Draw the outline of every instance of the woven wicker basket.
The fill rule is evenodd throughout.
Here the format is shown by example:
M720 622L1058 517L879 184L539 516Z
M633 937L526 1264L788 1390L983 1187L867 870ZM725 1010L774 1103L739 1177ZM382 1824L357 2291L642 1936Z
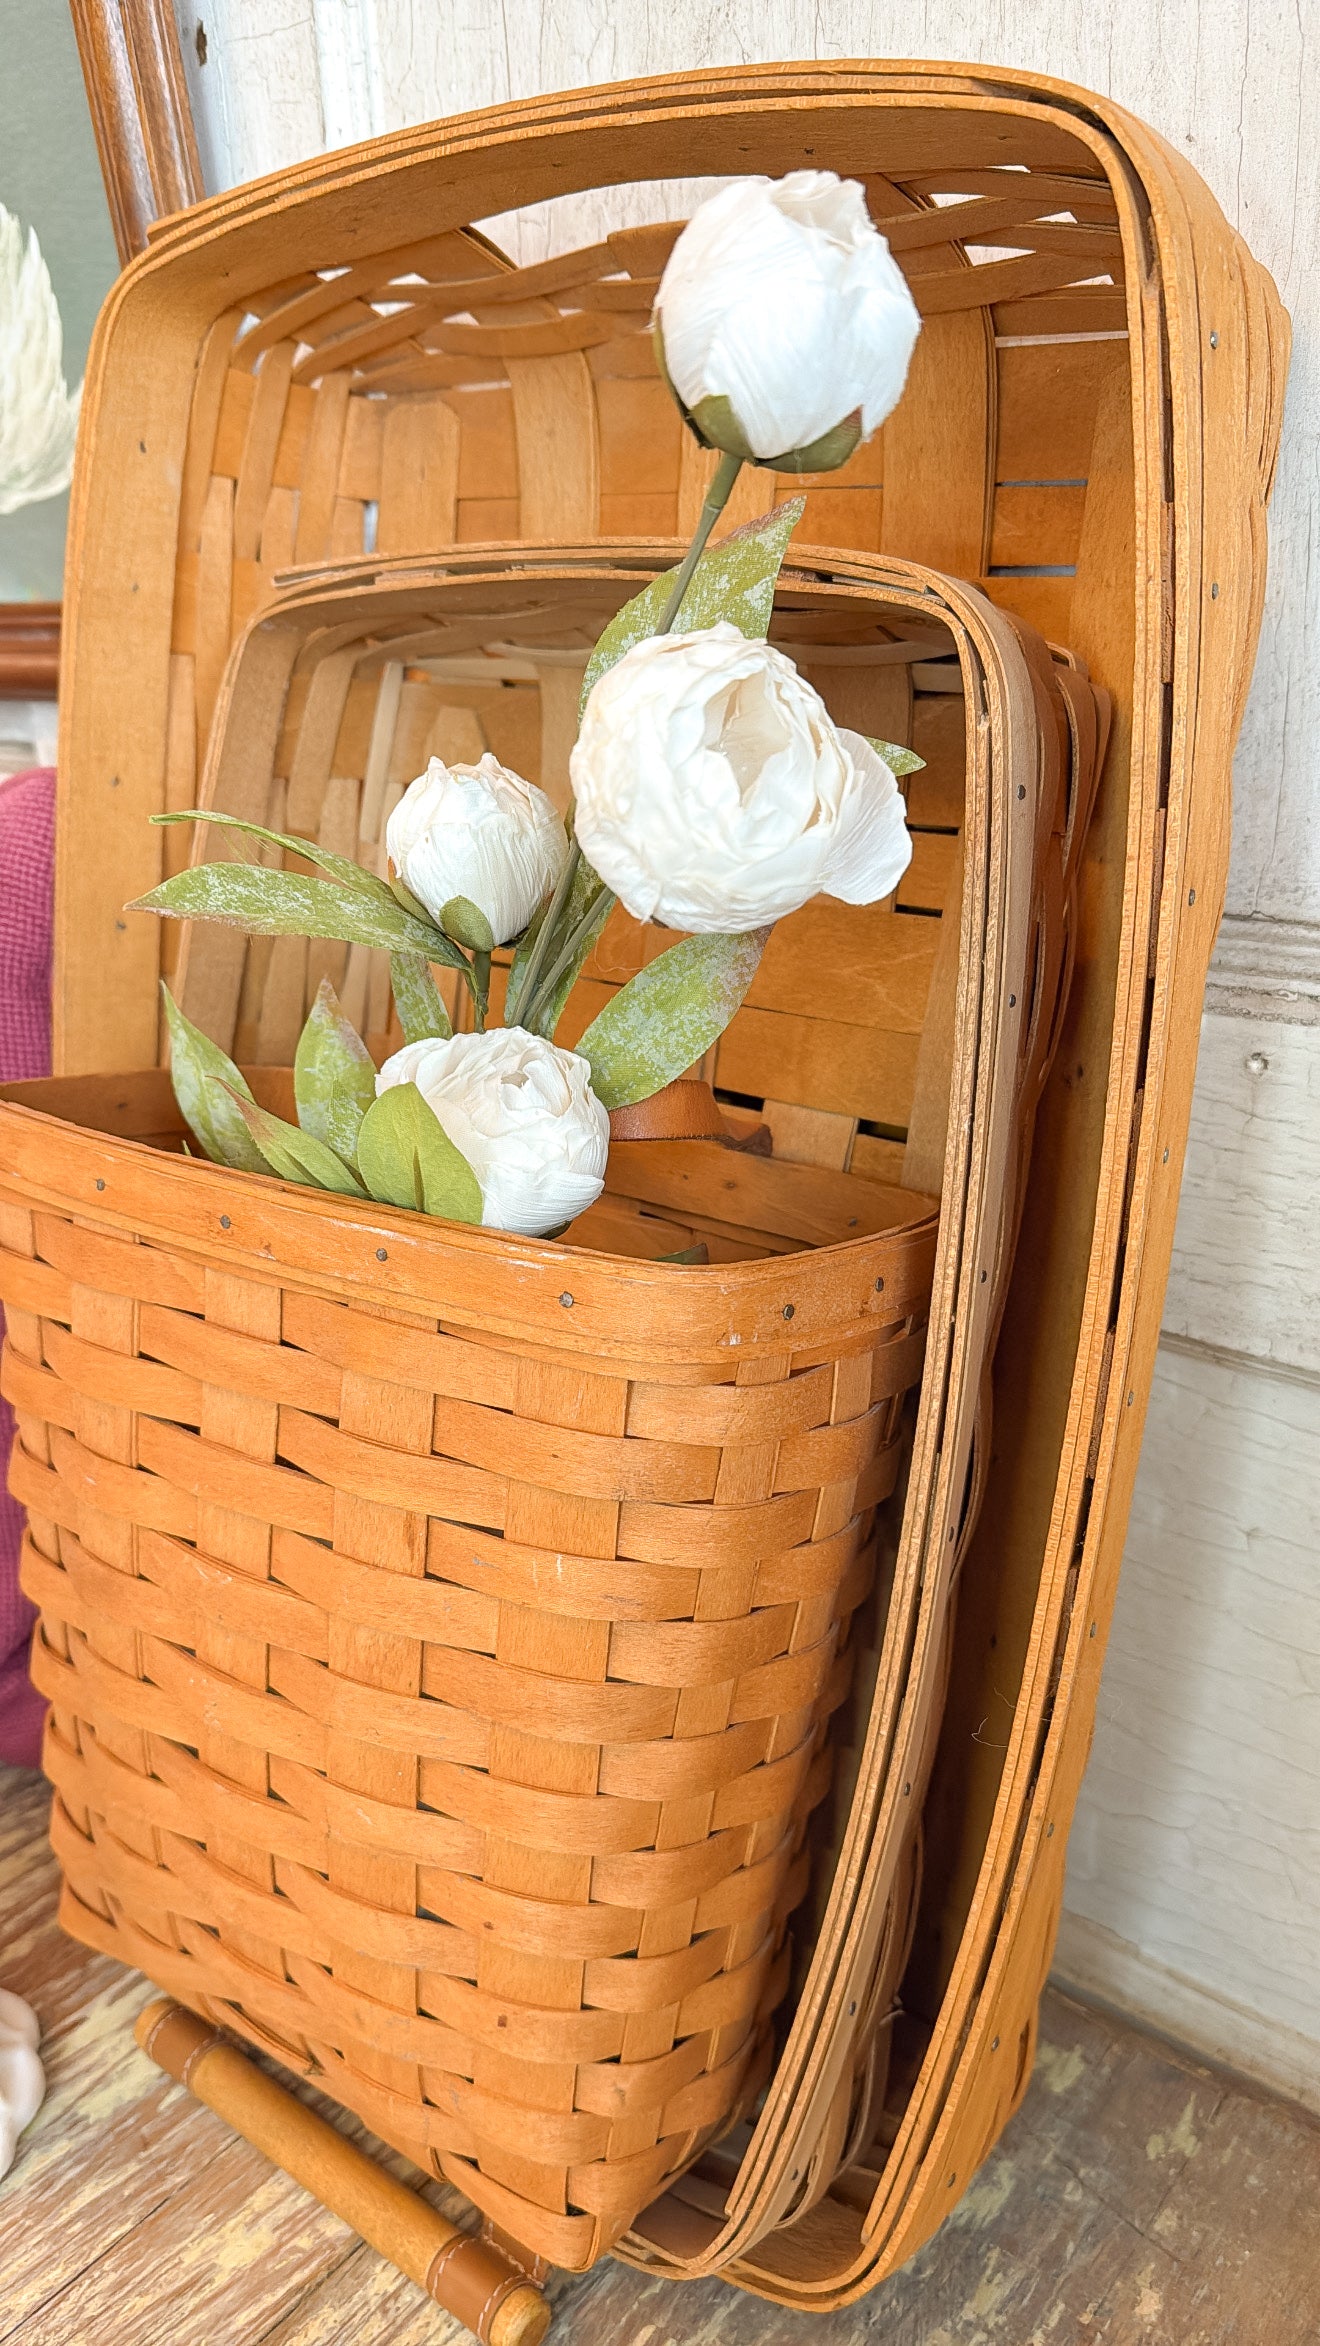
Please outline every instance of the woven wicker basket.
M818 1763L825 1721L843 1691L845 1622L868 1583L870 1513L898 1474L898 1401L919 1371L934 1249L934 1202L704 1144L625 1144L612 1152L610 1205L582 1217L579 1248L513 1242L224 1172L159 1151L177 1121L166 1076L18 1086L1 1115L5 1196L0 1283L9 1323L4 1386L22 1425L13 1485L30 1513L24 1581L44 1612L38 1679L54 1705L47 1763L59 1789L54 1830L77 1931L304 2069L554 2263L586 2265L762 2079L806 1819L828 1780ZM628 1221L640 1256L727 1231L729 1259L699 1272L591 1251Z

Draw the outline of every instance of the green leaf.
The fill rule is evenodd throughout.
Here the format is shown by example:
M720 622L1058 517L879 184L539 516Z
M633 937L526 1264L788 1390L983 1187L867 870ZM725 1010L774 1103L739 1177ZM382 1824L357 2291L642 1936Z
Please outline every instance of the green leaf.
M170 1040L170 1071L175 1097L187 1124L208 1158L233 1169L264 1172L267 1166L230 1094L252 1097L240 1070L224 1052L188 1020L163 982L161 986Z
M413 953L393 952L390 961L391 984L405 1039L408 1043L431 1039L449 1039L452 1034L452 1024L425 957Z
M281 833L260 824L217 811L197 809L156 814L150 818L153 823L164 826L186 822L209 824L259 838L287 852L296 854L311 862L344 884L365 894L377 896L388 891L384 883L350 859L341 856L302 836Z
M706 1241L700 1241L690 1246L655 1258L660 1263L689 1267L705 1266L709 1264L709 1249Z
M397 874L389 878L386 885L398 904L425 925L433 925L430 913Z
M366 1193L362 1184L333 1148L300 1127L290 1124L252 1101L232 1092L239 1112L266 1162L262 1169L269 1169L283 1179L335 1193L362 1198Z
M646 1099L693 1066L730 1023L752 982L770 931L766 928L739 935L718 934L687 937L645 967L614 995L574 1047L590 1063L592 1089L609 1110Z
M373 1199L461 1222L481 1222L482 1192L472 1169L450 1139L415 1084L392 1086L378 1096L364 1120L358 1136L357 1167Z
M167 880L128 907L179 918L209 920L257 934L293 935L340 940L379 948L417 952L450 965L467 967L463 955L437 930L409 915L383 887L379 900L324 880L258 866L223 863L190 868Z
M490 953L494 950L496 942L490 922L483 910L472 901L462 896L455 896L447 901L441 910L440 923L446 935L455 943L477 952Z
M293 1064L299 1126L351 1164L361 1121L375 1096L375 1066L363 1042L343 1014L330 982L323 979L300 1038Z
M764 639L769 631L776 583L791 534L804 508L804 499L798 497L724 538L702 554L686 593L675 626L684 633L730 620L747 637ZM677 573L677 565L628 602L604 630L586 667L580 708L599 677L636 645L656 634Z
M877 737L864 736L897 777L925 769L926 761L910 749L883 740Z

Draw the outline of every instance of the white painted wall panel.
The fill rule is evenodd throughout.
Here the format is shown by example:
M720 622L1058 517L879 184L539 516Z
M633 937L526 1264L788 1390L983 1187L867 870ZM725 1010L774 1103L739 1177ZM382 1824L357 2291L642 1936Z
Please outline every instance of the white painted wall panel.
M1161 1348L1084 1797L1070 1846L1067 1903L1071 1914L1106 1930L1189 1986L1210 1986L1220 2003L1245 2007L1270 2023L1284 2046L1293 2031L1320 2053L1316 1965L1320 1915L1320 1386ZM1254 2069L1265 2065L1258 2045L1229 2048ZM1289 2084L1283 2058L1273 2081Z
M1242 1016L1209 1015L1203 1021L1197 1081L1164 1324L1172 1335L1320 1375L1320 1026Z

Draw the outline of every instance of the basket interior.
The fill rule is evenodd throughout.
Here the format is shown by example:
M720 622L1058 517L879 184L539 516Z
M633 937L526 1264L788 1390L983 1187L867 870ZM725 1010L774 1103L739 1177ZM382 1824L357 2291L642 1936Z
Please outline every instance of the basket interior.
M370 255L327 252L251 291L212 328L193 389L181 516L173 652L198 666L179 689L195 689L198 739L203 742L226 644L268 595L273 575L292 564L550 536L689 535L710 465L684 430L657 371L648 322L660 274L686 212L705 190L698 180L681 190L657 181L613 189L612 217L642 219L582 248L583 204L570 196L545 203L517 240L539 257L517 268L486 237L464 230L413 238L382 214L386 248ZM881 434L827 481L750 470L738 488L737 521L806 489L803 542L914 556L964 576L992 579L1001 597L1065 640L1099 390L1126 344L1123 252L1114 197L1095 155L1057 129L1002 119L988 145L977 119L946 118L923 138L899 118L870 116L870 167L822 148L807 151L863 178L871 210L907 275L925 324L905 398Z
M746 1003L701 1067L725 1105L768 1124L776 1158L925 1190L939 1187L940 1157L913 1145L913 1130L942 1132L953 988L934 984L949 907L959 902L967 733L962 666L952 629L918 603L814 581L784 587L771 639L791 652L840 724L914 748L926 765L903 781L914 851L908 870L886 901L856 908L822 897L776 926ZM204 801L303 834L383 870L385 824L402 791L431 755L471 762L488 749L567 805L569 757L585 660L604 624L635 587L635 577L500 576L478 588L458 578L384 600L365 579L355 619L281 606L300 633L291 671L270 678L255 658L238 668L225 712L225 747L211 760ZM287 1066L319 983L328 977L378 1059L398 1044L385 954L334 943L255 939L214 931L178 965L179 931L163 923L183 1008L242 1062ZM636 922L619 907L589 959L556 1036L570 1047L620 983L675 941L673 931ZM453 974L437 972L460 1028L470 1007ZM249 852L218 832L196 846L202 855ZM194 849L183 826L164 835L176 866ZM498 1017L506 973L497 962L491 996Z
M746 1262L838 1245L924 1221L936 1211L933 1198L854 1174L792 1164L740 1146L699 1140L612 1143L604 1194L557 1237L555 1243L644 1262L693 1251L711 1264ZM119 1077L45 1078L3 1086L0 1098L177 1156L190 1140L165 1070L149 1070ZM292 1069L248 1066L243 1071L259 1104L290 1120L296 1116Z

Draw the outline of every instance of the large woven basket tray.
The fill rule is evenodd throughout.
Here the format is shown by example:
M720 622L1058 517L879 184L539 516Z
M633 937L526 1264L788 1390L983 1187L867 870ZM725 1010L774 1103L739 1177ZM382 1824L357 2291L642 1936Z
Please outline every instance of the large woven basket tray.
M802 2307L839 2303L913 2252L962 2190L1024 2088L1122 1542L1175 1213L1201 989L1227 866L1227 780L1264 591L1264 524L1288 354L1277 297L1188 166L1124 110L1070 86L1001 70L861 62L726 70L560 96L400 133L232 193L167 226L111 296L89 364L66 603L56 1013L65 1068L144 1066L156 1055L158 942L120 909L159 873L142 815L192 798L230 641L286 563L522 532L588 543L598 532L686 528L701 481L659 398L644 340L645 288L661 248L630 237L515 282L464 220L631 178L827 166L865 176L927 321L909 394L853 474L812 495L796 553L815 535L822 568L880 548L964 574L1079 653L1115 699L1116 729L1080 884L1076 977L1042 1114L996 1370L996 1435L966 1556L912 1962L902 1987L909 2039L890 2107L808 2215L762 2237L798 2160L693 2179L703 2203L666 2196L663 2238L633 2234L619 2248L657 2271L694 2271L709 2254L744 2285ZM814 2041L828 2067L841 2017L872 1991L890 1901L904 1784L879 1733L861 1756L848 1910L821 1944L828 1976ZM1012 1711L1005 1739L972 1739L991 1701ZM315 353L290 352L279 331L306 327ZM417 484L416 432L435 460Z
M1034 1111L1066 999L1077 872L1107 726L1107 699L1060 650L1052 656L1027 622L995 616L978 593L927 570L874 557L808 559L781 578L770 635L793 650L839 720L914 744L929 762L905 783L915 858L892 900L864 910L822 900L778 927L744 1009L710 1057L708 1071L733 1113L765 1118L779 1157L944 1185L946 1226L929 1401L918 1434L914 1483L892 1570L854 1632L858 1660L830 1821L816 1831L813 1896L799 1927L801 1993L784 2058L746 2154L748 2172L765 2171L761 2227L819 2196L882 2100L891 2040L885 2021L911 1932L918 1816L939 1727L957 1572L976 1518L990 1435L984 1388L988 1352L1011 1266ZM281 827L289 823L374 864L390 806L427 751L474 756L493 746L565 798L564 749L588 645L655 556L621 541L605 551L526 547L501 559L479 549L424 565L397 558L314 570L288 582L239 641L219 695L201 803ZM231 931L186 931L173 982L189 1011L236 1050L284 1056L326 969L371 1029L389 1001L387 971L347 948L250 945ZM834 1856L858 1845L875 1798L877 1763L903 1788L872 1903L873 1970L850 2013L823 2018L855 1860L833 1869ZM615 914L561 1030L569 1041L614 985L668 939ZM221 830L197 840L196 856L234 851ZM1026 889L1031 900L1025 960L1019 942Z
M21 1423L14 1481L32 1516L26 1582L43 1609L41 1679L55 1701L48 1750L69 1926L311 2073L411 2155L442 2170L529 2248L559 2264L588 2264L764 2082L788 1916L804 1890L803 1828L827 1786L823 1726L847 1688L837 1651L871 1574L871 1510L895 1485L899 1398L919 1374L934 1257L933 1202L852 1174L693 1144L616 1146L608 1197L571 1235L631 1257L706 1239L715 1265L695 1273L421 1225L145 1152L172 1124L163 1075L25 1086L0 1115L10 1393ZM868 662L845 673L910 696L913 657L931 654L930 699L952 711L963 756L932 772L966 832L969 873L948 938L965 942L926 1038L940 1154L953 1100L938 1339L889 1641L900 1651L925 1552L938 1613L952 1586L950 1528L963 1508L987 1345L1011 1252L1023 1099L1049 1027L1036 879L1068 800L1063 690L1041 718L1016 631L969 591L892 566L884 579L787 584L784 622ZM204 797L269 808L271 743L310 791L323 653L366 674L371 744L406 648L426 687L454 691L445 631L502 628L507 605L553 620L629 591L629 566L555 555L392 582L355 578L294 589L235 653ZM771 1032L805 1022L804 947L874 1006L831 1047L828 1018L786 1131L854 1135L864 1095L815 1104L811 1079L874 1086L894 1002L913 1001L911 975L859 952L861 916L822 904L799 918L759 1019ZM244 958L202 931L188 940L181 991L227 1038L242 1003ZM754 1030L749 1049L785 1080L794 1061ZM326 800L344 760L322 724Z

